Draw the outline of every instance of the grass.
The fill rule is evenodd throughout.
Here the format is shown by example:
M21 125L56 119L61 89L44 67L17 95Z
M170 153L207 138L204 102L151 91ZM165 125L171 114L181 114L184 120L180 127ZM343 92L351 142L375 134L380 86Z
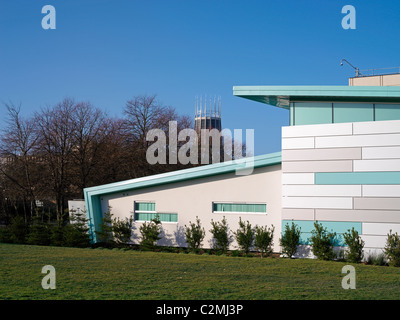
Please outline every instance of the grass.
M346 276L340 272L346 263L300 259L231 257L225 256L157 252L125 251L114 249L86 249L5 244L0 244L0 299L23 299L42 300L46 299L87 300L171 299L206 300L223 299L241 300L280 299L336 300L383 299L396 300L400 298L400 268L355 264L356 274L356 289L344 290L341 286L342 277ZM44 276L41 272L43 265L53 265L56 271L56 290L45 290L40 286Z

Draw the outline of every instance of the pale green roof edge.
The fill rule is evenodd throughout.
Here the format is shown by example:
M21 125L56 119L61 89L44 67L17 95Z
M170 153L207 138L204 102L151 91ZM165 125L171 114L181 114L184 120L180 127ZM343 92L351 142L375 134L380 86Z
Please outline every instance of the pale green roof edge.
M281 164L281 152L267 154L253 157L243 158L237 160L218 163L180 170L154 175L112 183L83 189L85 194L96 195L118 192L163 184L176 182L193 179L222 174L233 172L237 170L245 169L246 164L253 164L254 168L278 164Z
M288 109L290 101L337 101L360 102L400 102L400 87L392 86L233 86L233 95L264 103L283 108Z

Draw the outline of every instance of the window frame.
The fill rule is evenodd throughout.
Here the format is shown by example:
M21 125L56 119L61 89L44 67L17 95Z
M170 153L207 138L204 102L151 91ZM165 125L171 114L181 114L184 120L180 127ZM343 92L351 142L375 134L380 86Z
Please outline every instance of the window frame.
M233 201L235 202L229 201L212 201L211 207L213 215L214 214L244 214L249 215L247 214L262 215L266 215L268 214L267 207L267 203L265 202L245 202ZM252 205L265 205L265 212L261 212L243 211L218 211L214 210L214 204L223 204Z
M156 218L157 215L164 214L176 215L176 221L164 221L160 220L161 223L173 224L177 224L178 222L178 213L176 212L159 212L156 210L147 211L145 210L136 210L136 203L154 203L154 209L156 202L154 201L138 201L134 200L133 209L133 221L136 222L148 222L152 220L153 219L147 220L137 219L136 216L137 213L150 214L154 214Z

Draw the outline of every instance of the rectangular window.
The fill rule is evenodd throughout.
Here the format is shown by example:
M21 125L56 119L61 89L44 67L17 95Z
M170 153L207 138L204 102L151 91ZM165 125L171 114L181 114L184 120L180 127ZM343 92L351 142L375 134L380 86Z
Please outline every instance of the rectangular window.
M162 222L176 222L178 221L178 217L177 213L147 213L135 212L135 221L150 221L154 219L158 216L159 220Z
M333 110L334 108L334 123L356 122L369 121L374 121L374 109L373 104L363 103L334 103Z
M155 203L153 202L136 202L135 200L135 212L138 211L155 212Z
M400 120L400 104L376 104L375 107L375 119L376 121L385 120Z
M159 218L161 222L176 222L178 221L178 217L177 213L162 213L156 212L155 207L155 203L153 202L136 202L135 200L134 207L134 220L137 221L150 221L155 218L157 217Z
M292 120L292 124L295 125L324 124L333 123L332 114L332 103L318 102L296 102L293 106L291 112L293 113Z
M178 222L178 214L176 213L157 213L158 217L159 217L160 221L165 222Z
M217 212L238 213L266 213L267 211L267 205L264 203L221 203L213 202L213 212Z

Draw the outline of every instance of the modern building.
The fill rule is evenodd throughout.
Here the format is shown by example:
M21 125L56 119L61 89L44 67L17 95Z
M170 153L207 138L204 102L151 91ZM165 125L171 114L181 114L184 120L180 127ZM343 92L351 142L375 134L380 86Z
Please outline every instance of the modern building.
M394 86L235 86L232 93L236 96L265 104L267 108L272 106L287 109L291 125L282 128L282 149L275 153L253 157L254 169L251 174L239 174L249 159L214 164L84 189L85 202L92 233L97 230L103 214L110 207L113 214L119 218L134 216L134 236L132 241L137 243L140 239L139 227L144 221L148 221L158 214L161 220L164 234L160 245L185 246L184 227L199 218L206 231L203 247L211 247L211 220L217 221L225 217L231 230L236 231L240 217L254 225L275 226L273 251L280 252L279 240L283 226L292 221L301 227L301 245L299 256L311 256L309 239L316 220L338 235L337 247L344 245L341 235L352 227L357 230L365 242L365 254L383 250L389 230L400 233L400 87ZM235 248L236 243L232 242L231 248Z

